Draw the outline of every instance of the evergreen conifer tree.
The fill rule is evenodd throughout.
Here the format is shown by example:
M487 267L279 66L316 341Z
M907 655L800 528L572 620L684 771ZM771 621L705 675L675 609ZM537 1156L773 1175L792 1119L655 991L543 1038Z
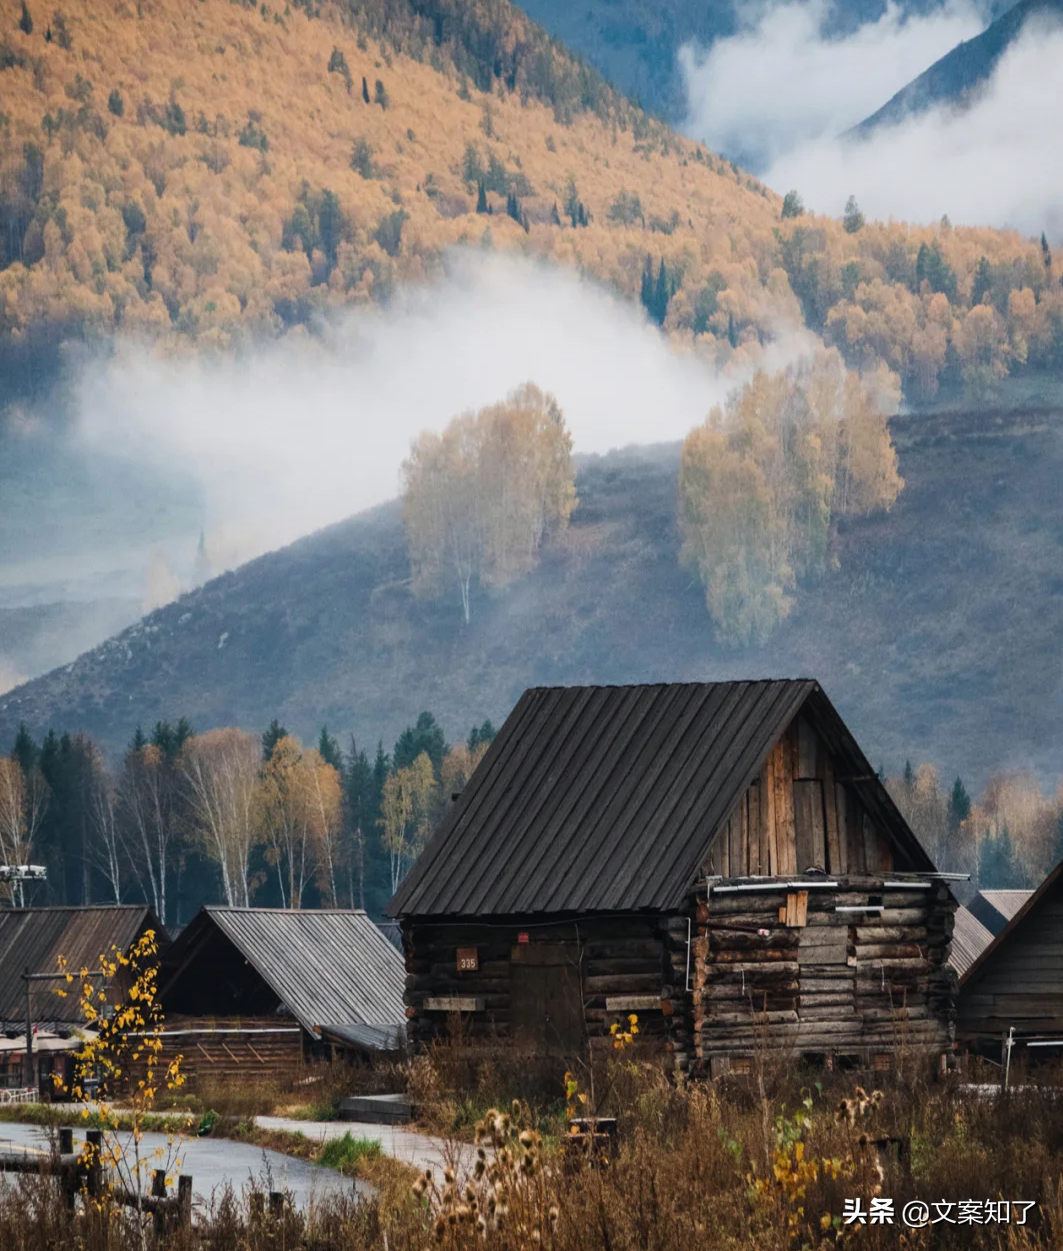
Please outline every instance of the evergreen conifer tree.
M1043 262L1046 274L1051 274L1052 261L1051 252L1045 233L1042 231L1041 240L1041 246Z
M329 734L327 725L323 725L319 736L318 747L318 753L325 762L337 770L342 776L344 764L342 752L336 739Z
M367 80L364 75L362 78L362 94L364 103L368 105L371 102Z
M24 775L28 775L38 762L39 750L37 746L24 723L20 723L10 756L17 761Z
M262 746L263 760L267 761L271 758L274 749L280 740L288 736L288 731L275 717L262 735Z
M961 779L957 777L949 797L948 816L948 826L950 833L954 834L970 816L971 810L971 801Z
M32 34L33 28L33 21L25 0L23 0L21 7L21 12L18 25L21 31L28 36Z
M663 325L666 318L670 296L667 268L663 257L660 262L654 293L652 314L658 325Z
M485 182L481 179L478 183L478 189L476 211L479 214L485 214L489 212L489 207L486 195Z

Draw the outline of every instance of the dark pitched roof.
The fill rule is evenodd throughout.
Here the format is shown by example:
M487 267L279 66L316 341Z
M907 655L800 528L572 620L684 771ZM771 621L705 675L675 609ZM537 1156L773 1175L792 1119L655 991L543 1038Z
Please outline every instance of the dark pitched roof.
M169 942L166 932L151 907L139 906L53 907L0 910L0 1022L24 1026L26 1010L23 971L28 967L31 973L49 974L58 972L58 960L61 955L71 970L98 968L101 956L110 955L115 948L124 953L146 929L154 929L161 948ZM51 983L41 981L33 986L31 1011L38 1022L74 1022L80 1019L76 996L58 997Z
M1013 914L1003 929L980 954L960 978L960 987L965 987L973 981L986 963L1002 946L1006 944L1029 916L1035 912L1042 899L1049 893L1063 874L1063 860L1051 870L1040 885Z
M390 915L492 915L678 908L715 835L800 709L847 768L863 805L902 848L914 868L925 871L933 867L817 682L804 679L615 687L535 688L524 693L438 834L432 839L389 905Z
M168 967L180 968L210 927L215 927L227 937L305 1029L314 1034L322 1028L354 1025L392 1027L406 1024L404 1004L405 964L402 956L362 910L302 910L206 906L189 924L168 952Z

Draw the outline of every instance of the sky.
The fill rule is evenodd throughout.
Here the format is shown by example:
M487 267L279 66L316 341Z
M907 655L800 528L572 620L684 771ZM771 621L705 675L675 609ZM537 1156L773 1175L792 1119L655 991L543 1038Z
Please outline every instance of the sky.
M718 150L743 153L749 166L780 194L796 188L809 208L838 216L851 193L867 216L934 223L946 214L954 224L1010 226L1035 236L1045 229L1052 239L1063 238L1063 131L1058 125L1059 67L1063 62L1063 28L1048 32L1034 20L1001 59L986 90L966 111L939 110L878 131L869 141L847 142L839 136L883 105L891 96L958 43L983 30L985 22L973 4L949 5L932 15L904 19L895 7L849 36L830 40L819 33L825 10L819 0L803 0L753 13L736 36L716 42L707 53L688 45L679 55L689 97L685 130Z

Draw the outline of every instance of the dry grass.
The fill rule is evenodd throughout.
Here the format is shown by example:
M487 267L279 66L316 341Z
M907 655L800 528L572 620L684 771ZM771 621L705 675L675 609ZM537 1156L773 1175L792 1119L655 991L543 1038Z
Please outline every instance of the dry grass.
M366 1251L386 1244L390 1251L427 1251L432 1246L592 1251L700 1251L707 1246L765 1251L833 1247L853 1240L868 1248L1022 1248L1059 1246L1063 1223L1060 1183L1063 1141L1063 1098L1034 1079L1005 1098L981 1096L954 1080L932 1084L912 1072L867 1095L842 1075L815 1075L789 1066L767 1073L763 1096L755 1079L711 1086L677 1086L656 1065L624 1053L602 1070L621 1121L617 1152L605 1167L592 1167L584 1156L562 1156L548 1138L535 1137L531 1164L520 1162L516 1134L536 1117L525 1105L507 1130L517 1154L508 1208L481 1233L475 1227L491 1191L441 1179L420 1200L410 1190L411 1170L391 1160L362 1157L352 1167L380 1193L360 1206L342 1202L285 1218L283 1227L250 1217L247 1196L222 1195L197 1230L195 1245L215 1251L265 1251L266 1247L320 1251ZM0 1247L12 1250L132 1251L139 1243L128 1217L69 1216L47 1183L34 1181L0 1190ZM1026 1226L939 1223L921 1232L894 1225L866 1225L854 1236L840 1223L844 1200L860 1198L868 1209L871 1197L892 1198L898 1215L907 1201L1034 1200ZM436 1090L465 1064L480 1074L468 1097L479 1098L501 1081L510 1059L500 1053L487 1070L488 1057L442 1048L414 1071L414 1082L426 1083L425 1064L434 1069ZM315 1159L321 1149L305 1140L255 1134L266 1145ZM899 1139L908 1149L900 1154L875 1146L881 1138ZM179 1251L194 1244L183 1234L174 1234L166 1246ZM488 1144L484 1169L488 1175L498 1151ZM519 1209L523 1230L511 1217Z

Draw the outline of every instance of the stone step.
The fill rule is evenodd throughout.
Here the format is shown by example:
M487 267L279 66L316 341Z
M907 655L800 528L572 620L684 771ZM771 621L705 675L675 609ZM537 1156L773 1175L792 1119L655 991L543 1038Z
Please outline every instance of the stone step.
M341 1121L352 1121L379 1124L408 1124L412 1119L412 1109L405 1094L389 1094L354 1096L344 1098L339 1102L338 1116Z

